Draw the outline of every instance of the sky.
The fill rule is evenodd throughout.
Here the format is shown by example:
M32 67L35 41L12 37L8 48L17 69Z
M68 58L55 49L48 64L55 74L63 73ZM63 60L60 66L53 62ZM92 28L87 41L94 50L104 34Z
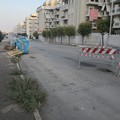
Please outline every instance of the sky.
M37 8L43 4L46 0L0 0L0 31L5 32L12 32L16 25L20 22L24 21L26 19L24 18L30 15L30 14L35 13Z

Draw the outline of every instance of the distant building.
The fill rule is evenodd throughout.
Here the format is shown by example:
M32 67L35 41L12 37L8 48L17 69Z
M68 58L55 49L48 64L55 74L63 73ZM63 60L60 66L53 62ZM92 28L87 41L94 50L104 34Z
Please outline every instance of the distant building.
M24 22L20 22L17 26L15 30L16 35L17 34L21 34L26 33L25 26Z
M25 22L25 30L28 37L29 38L33 38L33 33L36 31L38 31L38 18L37 14L33 14L30 16L26 17L24 24Z

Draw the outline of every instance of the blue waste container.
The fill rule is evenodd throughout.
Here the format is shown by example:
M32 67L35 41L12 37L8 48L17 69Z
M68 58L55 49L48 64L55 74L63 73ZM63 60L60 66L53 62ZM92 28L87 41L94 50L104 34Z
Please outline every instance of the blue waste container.
M29 44L29 40L25 37L21 37L17 39L16 40L14 44L14 46L18 48L18 50L22 51L25 55L26 54L29 52L28 48Z
M23 49L23 53L26 53L26 55L29 51L28 46L29 48L29 40L25 37L21 37L20 40L23 44L22 49Z

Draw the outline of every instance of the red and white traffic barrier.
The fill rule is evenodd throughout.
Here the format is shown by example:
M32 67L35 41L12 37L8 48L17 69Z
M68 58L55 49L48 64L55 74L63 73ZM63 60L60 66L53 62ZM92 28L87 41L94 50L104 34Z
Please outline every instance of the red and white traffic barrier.
M85 62L86 61L93 63L97 64L96 65L100 63L101 64L105 64L107 67L107 65L109 66L108 69L112 67L113 71L114 72L115 72L117 76L120 76L120 50L113 48L97 47L80 46L79 47L79 63L78 68L80 68L82 60L83 61Z
M87 47L89 48L83 47L82 50L83 53L88 53L92 54L90 53L99 54L108 54L112 55L113 54L117 54L117 50L116 49L108 48L101 48L97 47L95 48Z

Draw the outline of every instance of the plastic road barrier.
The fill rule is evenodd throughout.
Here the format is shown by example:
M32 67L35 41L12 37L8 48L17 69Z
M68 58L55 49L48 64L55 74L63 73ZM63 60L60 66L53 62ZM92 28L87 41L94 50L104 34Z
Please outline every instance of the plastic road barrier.
M120 50L115 48L105 47L98 47L92 46L94 47L87 46L83 46L79 45L78 48L78 59L79 63L78 68L82 67L81 66L81 62L85 62L96 65L97 67L107 69L113 72L118 76L120 76Z

